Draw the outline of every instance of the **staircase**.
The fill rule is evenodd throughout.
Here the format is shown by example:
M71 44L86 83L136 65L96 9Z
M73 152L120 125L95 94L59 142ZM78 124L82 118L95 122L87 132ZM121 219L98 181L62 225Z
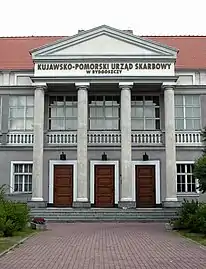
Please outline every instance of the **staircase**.
M131 221L142 222L168 222L172 218L176 217L176 209L150 208L125 209L113 208L91 208L87 209L65 208L36 208L31 210L31 217L43 217L49 222L103 222L101 221L108 222L127 222Z

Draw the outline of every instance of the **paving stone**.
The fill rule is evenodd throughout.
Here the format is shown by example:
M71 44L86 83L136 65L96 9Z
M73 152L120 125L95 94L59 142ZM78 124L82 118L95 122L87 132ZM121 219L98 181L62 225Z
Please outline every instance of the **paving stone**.
M81 269L156 269L206 269L206 248L185 239L172 232L166 232L163 224L149 223L71 223L69 224L49 224L48 231L42 232L28 240L13 251L0 258L0 269Z

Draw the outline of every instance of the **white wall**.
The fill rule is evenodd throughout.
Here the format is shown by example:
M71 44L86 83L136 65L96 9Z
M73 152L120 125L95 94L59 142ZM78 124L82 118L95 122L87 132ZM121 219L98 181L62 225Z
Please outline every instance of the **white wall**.
M32 85L32 80L31 82L30 76L33 76L33 72L1 72L0 75L0 86L23 86L28 85L28 86Z
M14 86L28 86L32 85L32 80L31 82L30 76L33 76L33 72L0 72L0 86L7 86L11 85ZM195 72L189 71L191 72L182 71L182 72L178 70L175 75L179 76L179 78L177 82L178 85L206 85L206 71L197 72L193 71Z

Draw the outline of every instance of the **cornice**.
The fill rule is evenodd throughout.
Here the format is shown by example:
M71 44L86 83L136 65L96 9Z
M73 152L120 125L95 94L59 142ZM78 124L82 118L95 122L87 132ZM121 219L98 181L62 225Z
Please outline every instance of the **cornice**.
M29 86L25 85L20 86L22 85L6 85L4 86L0 86L0 90L11 90L9 89L16 90L22 90L20 89L25 90L32 90L36 87L32 86L28 85Z
M201 89L206 90L206 85L176 85L176 89L187 90L191 90L198 89L196 90Z

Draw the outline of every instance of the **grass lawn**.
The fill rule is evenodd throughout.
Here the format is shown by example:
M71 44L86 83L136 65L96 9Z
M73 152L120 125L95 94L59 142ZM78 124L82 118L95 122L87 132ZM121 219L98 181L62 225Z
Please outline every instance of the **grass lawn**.
M180 234L199 243L205 246L206 246L206 235L197 234L193 233L185 232L181 231Z
M36 232L36 230L33 230L29 228L27 229L23 230L25 231L17 232L13 235L15 236L9 237L4 237L0 236L0 253L11 247L15 244L19 242L19 241L32 234Z

